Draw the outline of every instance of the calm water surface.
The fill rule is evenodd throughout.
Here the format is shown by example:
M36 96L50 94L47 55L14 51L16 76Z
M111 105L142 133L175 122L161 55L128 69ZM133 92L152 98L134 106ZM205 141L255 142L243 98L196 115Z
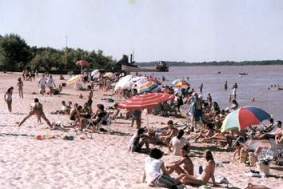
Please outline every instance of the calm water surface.
M165 76L169 83L178 78L190 78L189 80L193 88L198 91L201 83L204 85L203 92L204 99L205 97L206 99L207 93L211 93L213 100L218 102L222 108L229 106L229 95L232 93L231 88L234 83L237 82L239 87L237 92L239 105L243 106L247 105L260 107L271 113L276 120L278 119L283 120L283 90L279 91L274 89L268 90L268 87L273 84L278 84L283 88L283 66L195 66L193 67L170 67L170 71L167 73L150 73L150 74L158 77ZM224 89L224 84L227 79L229 88L226 92ZM245 76L239 76L238 72L245 72L249 74ZM254 96L255 102L250 101ZM221 75L217 73L221 71Z

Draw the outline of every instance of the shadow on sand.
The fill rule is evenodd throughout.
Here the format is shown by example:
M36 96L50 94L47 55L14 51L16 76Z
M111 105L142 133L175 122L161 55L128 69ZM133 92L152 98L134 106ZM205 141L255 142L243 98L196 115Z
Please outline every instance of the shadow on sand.
M19 137L17 136L24 137L35 137L35 135L22 134L8 133L0 133L0 136L14 136Z

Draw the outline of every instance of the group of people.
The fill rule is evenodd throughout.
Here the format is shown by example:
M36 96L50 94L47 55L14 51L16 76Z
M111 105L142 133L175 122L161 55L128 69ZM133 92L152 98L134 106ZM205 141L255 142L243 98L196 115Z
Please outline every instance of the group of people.
M207 151L204 156L207 160L207 164L203 172L199 172L199 176L194 173L194 165L189 155L191 146L189 143L189 139L184 137L185 131L182 129L178 130L172 120L169 120L167 124L169 126L160 132L154 130L150 130L143 128L139 128L136 133L131 137L129 144L129 151L133 152L144 153L150 154L148 155L150 156L146 158L145 163L144 182L145 180L149 186L156 186L170 188L176 188L179 184L192 185L200 185L207 184L211 180L214 185L216 184L214 176L215 164L213 156L211 152ZM156 145L160 145L168 148L168 150L172 155L180 157L178 161L170 162L165 164L161 159L164 153L160 149L156 148L150 149L150 144ZM178 176L174 178L174 174Z
M47 77L44 73L40 79L39 78L38 84L40 91L39 91L41 95L47 94L51 96L54 94L59 94L62 90L62 85L59 85L57 89L55 82L55 81L52 76L51 74L47 75ZM49 90L46 90L47 89Z
M214 186L216 184L214 174L216 165L211 151L206 151L204 155L207 163L203 171L199 171L199 176L194 171L194 164L190 157L190 153L191 145L189 141L209 143L215 141L225 145L229 148L235 147L235 156L242 157L245 149L242 144L238 142L233 144L233 141L240 138L245 141L251 137L259 140L273 138L277 144L283 144L283 133L281 120L275 124L272 118L269 125L262 130L255 128L239 131L234 131L220 132L220 128L225 117L230 112L238 109L239 105L236 99L236 91L239 85L236 82L233 87L233 93L230 107L222 110L209 92L206 99L202 96L203 84L201 85L200 94L189 87L176 93L173 88L168 86L164 87L164 92L175 95L175 98L169 102L164 102L154 109L147 112L154 113L159 107L159 112L164 116L168 116L171 110L175 116L181 113L180 107L185 104L188 104L187 117L186 117L189 124L187 131L183 129L178 129L172 120L169 120L166 128L160 129L150 129L142 127L142 110L137 109L126 113L126 118L132 118L132 127L136 124L137 131L131 138L129 144L129 151L149 154L145 161L144 172L144 180L151 186L157 186L171 188L177 188L179 184L192 185L201 185L206 184L211 180ZM81 131L87 129L96 132L101 124L107 124L110 118L115 119L120 113L117 102L110 108L114 113L107 112L106 107L102 104L97 104L95 113L93 110L94 82L88 87L89 93L86 101L82 106L77 103L62 101L60 109L52 113L57 114L68 115L74 126ZM38 98L35 98L30 111L18 124L20 126L34 114L37 118L39 124L42 118L47 124L51 128L55 127L44 114L43 107ZM47 87L49 89L48 94L51 95L55 93L56 85L52 75L43 75L38 82L40 90L40 94L44 95ZM178 160L173 162L164 162L162 159L164 152L155 146L157 145L163 146L173 155L178 157ZM12 103L13 87L10 87L5 94L4 97L10 112L12 111ZM106 78L100 78L98 87L107 90L111 87L111 82ZM23 81L19 78L17 84L20 98L23 98ZM124 97L128 98L137 95L137 90L129 90L123 92ZM253 153L258 157L262 150L260 147ZM227 81L224 88L227 88ZM154 148L149 147L154 144Z

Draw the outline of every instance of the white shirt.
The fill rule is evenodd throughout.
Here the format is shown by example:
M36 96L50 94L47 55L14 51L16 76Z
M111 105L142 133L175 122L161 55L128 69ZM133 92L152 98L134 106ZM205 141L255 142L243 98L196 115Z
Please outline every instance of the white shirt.
M163 161L159 159L155 159L150 157L147 157L145 160L145 169L146 181L148 185L151 185L158 177L162 175L161 167L163 163Z
M47 81L47 83L46 83L48 87L54 87L55 85L53 78L48 78Z
M129 142L128 148L129 146L129 151L132 151L134 146L134 141L137 136L137 134L134 134L131 138Z
M41 87L45 87L46 83L46 79L45 78L41 78L38 83L39 83L40 88Z
M170 143L172 146L173 150L173 154L177 156L180 156L181 154L181 150L183 146L187 144L187 142L185 138L178 139L176 136L172 138L170 142Z

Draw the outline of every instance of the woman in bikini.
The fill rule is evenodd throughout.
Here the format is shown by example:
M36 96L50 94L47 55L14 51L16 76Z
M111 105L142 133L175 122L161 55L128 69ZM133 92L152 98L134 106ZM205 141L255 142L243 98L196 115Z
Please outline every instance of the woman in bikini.
M188 174L184 174L179 177L178 179L182 184L189 185L202 185L207 184L210 179L212 180L213 185L215 185L215 179L214 174L216 165L214 161L213 155L212 155L211 151L206 151L205 155L206 161L207 159L207 164L205 168L203 174L198 177L193 176Z
M18 88L19 96L21 98L23 98L23 82L19 76L17 84Z
M181 152L181 156L183 157L179 160L172 163L170 164L172 165L166 166L166 167L168 174L173 174L171 173L175 172L179 175L185 174L190 175L194 175L194 166L192 161L188 155L189 151L189 146L187 143L186 145L182 147Z
M15 88L11 87L6 91L6 92L4 96L5 101L7 104L9 112L12 112L12 99L13 89Z

